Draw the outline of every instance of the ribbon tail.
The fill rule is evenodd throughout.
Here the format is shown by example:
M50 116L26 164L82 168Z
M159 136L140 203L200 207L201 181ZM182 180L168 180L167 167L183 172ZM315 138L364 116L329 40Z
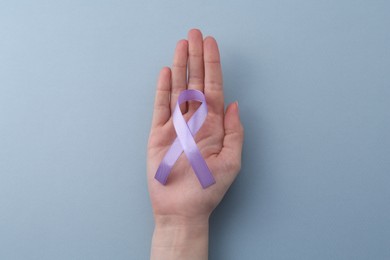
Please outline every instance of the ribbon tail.
M203 189L207 188L215 183L215 180L212 174L200 152L197 148L196 150L191 152L191 156L186 154L197 177Z

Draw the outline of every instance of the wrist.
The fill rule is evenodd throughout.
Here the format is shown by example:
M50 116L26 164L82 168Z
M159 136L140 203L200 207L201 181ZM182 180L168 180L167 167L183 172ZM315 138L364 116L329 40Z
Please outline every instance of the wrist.
M207 214L188 217L189 216L173 215L163 215L155 214L154 217L155 223L155 227L162 228L174 227L177 228L189 228L195 226L203 226L207 225L208 227L209 219L209 215Z
M185 217L179 216L155 215L155 226L152 243L151 255L151 259L207 259L208 255L208 240L209 220L209 216Z

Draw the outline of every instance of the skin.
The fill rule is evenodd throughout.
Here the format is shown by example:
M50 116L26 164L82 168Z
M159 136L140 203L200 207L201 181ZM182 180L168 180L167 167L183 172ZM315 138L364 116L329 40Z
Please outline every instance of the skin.
M208 240L209 216L222 199L228 189L236 177L241 167L241 156L244 133L239 116L238 102L233 102L224 111L223 82L219 50L216 40L209 36L203 39L202 33L197 29L193 29L188 32L188 39L181 40L177 43L172 67L163 67L159 75L157 85L152 123L148 146L147 171L148 185L155 222L155 228L152 241L151 252L151 259L208 259ZM208 109L208 116L195 138L198 147L217 183L203 190L184 153L178 160L173 168L165 186L153 178L162 159L176 137L172 121L172 115L179 93L185 89L196 89L205 93ZM181 105L181 109L185 119L189 119L199 105L196 101Z

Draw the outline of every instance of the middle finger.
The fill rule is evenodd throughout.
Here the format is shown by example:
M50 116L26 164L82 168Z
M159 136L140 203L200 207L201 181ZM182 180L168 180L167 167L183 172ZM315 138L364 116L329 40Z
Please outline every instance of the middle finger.
M189 45L188 50L188 89L195 89L199 90L203 92L204 88L204 71L203 48L203 37L201 32L197 29L191 29L188 34L188 41ZM190 102L188 109L189 111L193 111L197 108L198 104Z

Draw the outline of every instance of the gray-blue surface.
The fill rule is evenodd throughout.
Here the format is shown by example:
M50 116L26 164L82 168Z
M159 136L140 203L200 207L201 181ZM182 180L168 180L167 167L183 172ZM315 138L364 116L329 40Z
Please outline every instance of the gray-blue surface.
M162 66L171 64L173 49L177 40L185 37L188 29L197 27L218 39L223 62L226 98L228 102L238 100L246 132L241 174L211 218L210 241L210 259L390 259L390 3L386 1L121 1L4 1L0 1L0 259L148 259L153 222L145 178L145 155L157 74Z

